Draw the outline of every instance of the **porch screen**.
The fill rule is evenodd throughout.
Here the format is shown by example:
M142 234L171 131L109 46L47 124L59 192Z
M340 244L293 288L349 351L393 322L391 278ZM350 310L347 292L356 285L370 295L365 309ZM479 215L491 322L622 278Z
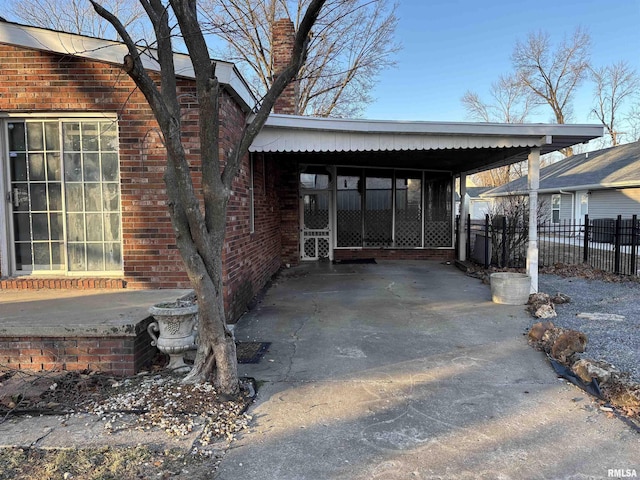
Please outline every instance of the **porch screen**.
M363 227L362 210L362 191L361 172L355 169L339 169L337 179L337 204L336 208L337 232L337 247L362 247L362 231Z
M425 230L425 247L451 247L453 242L452 215L453 202L452 191L452 181L450 175L436 174L426 171L424 188L425 202L424 224Z
M398 247L420 247L422 244L422 201L421 174L418 172L396 172L396 178L395 227L395 245Z

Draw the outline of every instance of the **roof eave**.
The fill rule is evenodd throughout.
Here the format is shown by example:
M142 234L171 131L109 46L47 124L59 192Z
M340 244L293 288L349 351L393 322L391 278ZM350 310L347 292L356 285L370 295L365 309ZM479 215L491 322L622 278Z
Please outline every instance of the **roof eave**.
M10 45L84 58L116 65L121 65L128 50L124 43L41 28L0 21L0 43ZM251 110L257 102L249 87L240 74L233 63L215 60L216 64L216 73L219 81L240 104L245 111ZM189 55L174 53L174 61L176 76L180 78L193 79L195 75ZM145 69L152 71L159 71L160 67L154 56L156 50L147 48L140 52Z

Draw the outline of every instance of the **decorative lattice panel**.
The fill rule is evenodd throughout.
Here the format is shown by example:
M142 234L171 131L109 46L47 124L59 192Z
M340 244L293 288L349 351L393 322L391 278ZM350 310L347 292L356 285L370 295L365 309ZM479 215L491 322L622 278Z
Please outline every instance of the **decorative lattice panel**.
M329 243L329 239L325 238L318 238L317 241L317 257L320 258L328 258L329 256L329 252L330 248Z
M338 210L337 215L337 247L362 247L362 227L361 210Z
M450 221L425 221L425 247L450 247L452 244L452 227Z
M304 258L312 259L313 258L317 258L316 251L316 238L309 238L304 241L304 245L303 252Z
M420 210L418 207L399 211L396 212L395 241L395 246L400 247L421 247L421 241L422 231L421 224L422 218Z

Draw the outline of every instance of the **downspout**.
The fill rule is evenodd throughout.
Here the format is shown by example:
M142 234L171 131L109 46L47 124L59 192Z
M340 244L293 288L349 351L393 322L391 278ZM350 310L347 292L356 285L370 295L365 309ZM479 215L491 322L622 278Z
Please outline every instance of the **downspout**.
M570 195L572 196L571 209L571 213L572 223L576 223L575 213L575 209L576 205L575 204L575 192L568 192L564 191L561 189L559 189L559 193L562 195Z

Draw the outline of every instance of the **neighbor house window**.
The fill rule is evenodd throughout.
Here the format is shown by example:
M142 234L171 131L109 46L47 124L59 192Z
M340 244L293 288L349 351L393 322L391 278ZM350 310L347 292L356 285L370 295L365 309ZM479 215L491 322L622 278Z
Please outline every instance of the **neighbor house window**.
M122 267L118 143L116 120L95 119L69 120L47 119L13 121L7 122L10 172L11 217L13 228L13 252L14 268L17 273L44 272L122 272Z
M553 194L555 195L552 195L552 201L551 205L552 211L552 223L559 223L560 221L561 195L557 194Z

